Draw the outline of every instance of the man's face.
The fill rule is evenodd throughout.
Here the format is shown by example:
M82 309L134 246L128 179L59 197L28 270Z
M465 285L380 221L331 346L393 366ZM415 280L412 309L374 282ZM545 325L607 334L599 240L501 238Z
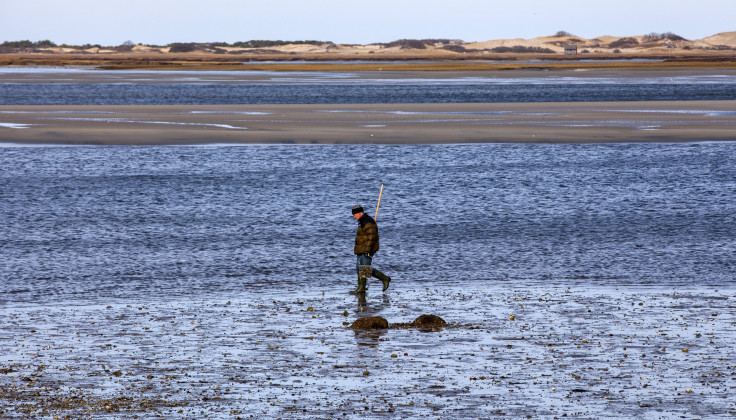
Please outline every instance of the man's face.
M353 216L356 221L360 219L364 213L362 212L354 214L353 215Z

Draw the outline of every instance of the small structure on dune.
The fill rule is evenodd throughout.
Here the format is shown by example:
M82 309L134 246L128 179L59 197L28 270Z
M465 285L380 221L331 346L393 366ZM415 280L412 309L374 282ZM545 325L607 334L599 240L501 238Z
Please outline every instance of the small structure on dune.
M564 55L577 55L577 45L575 44L569 44L564 46Z

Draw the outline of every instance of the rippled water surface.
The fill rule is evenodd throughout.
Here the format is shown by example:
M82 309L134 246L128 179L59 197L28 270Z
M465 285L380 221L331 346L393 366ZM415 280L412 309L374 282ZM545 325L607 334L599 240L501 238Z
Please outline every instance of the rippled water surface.
M609 76L583 72L571 75L540 71L537 75L518 77L510 73L473 73L457 74L369 72L365 73L336 72L202 71L106 71L75 69L31 69L7 67L0 69L0 105L116 105L187 104L316 104L393 103L463 103L619 101L716 100L732 100L736 98L736 77L728 69L689 75L674 74L666 76L641 74L629 77Z
M352 243L355 225L348 209L357 202L374 209L381 182L385 186L379 218L382 247L376 260L385 270L408 281L420 283L496 282L612 284L725 284L733 280L736 245L736 148L726 144L372 146L266 146L2 148L1 160L0 215L3 221L0 302L110 298L166 290L166 294L219 293L262 287L308 287L312 284L344 285L352 276Z

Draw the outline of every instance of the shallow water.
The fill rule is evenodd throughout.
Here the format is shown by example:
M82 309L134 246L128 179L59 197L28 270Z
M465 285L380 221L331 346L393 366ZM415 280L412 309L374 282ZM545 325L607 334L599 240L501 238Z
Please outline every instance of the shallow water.
M0 302L100 300L164 290L170 295L190 295L193 291L228 292L285 285L320 284L343 286L353 264L352 247L355 224L347 209L357 202L374 209L380 184L386 184L379 217L382 246L376 262L388 271L420 283L493 281L526 283L712 285L731 284L735 270L736 182L736 148L730 143L689 144L353 146L259 146L2 148L0 207L2 245Z
M736 324L734 295L736 148L730 143L684 144L354 146L0 147L0 385L4 416L41 415L101 416L161 413L165 416L269 417L418 416L611 417L733 416L736 412L734 334ZM372 214L381 182L385 185L378 219L382 242L375 264L395 280L384 296L373 278L365 302L345 293L355 286L352 204L363 203ZM452 325L442 331L394 330L358 334L343 326L361 316L380 315L392 322L408 322L425 313L439 315ZM57 399L76 400L76 408L63 409L50 403Z
M595 72L556 73L540 71L536 74L520 77L514 73L500 73L372 72L284 72L250 71L106 71L83 69L48 69L8 67L0 69L0 105L125 105L210 104L346 104L369 103L479 103L702 100L736 100L736 75L727 70L704 71L698 74L673 74L665 76L640 72L605 75Z

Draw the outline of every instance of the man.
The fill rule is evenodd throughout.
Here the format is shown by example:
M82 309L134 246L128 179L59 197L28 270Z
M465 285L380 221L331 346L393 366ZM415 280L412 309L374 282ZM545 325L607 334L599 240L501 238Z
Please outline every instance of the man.
M358 287L353 294L365 293L366 289L367 278L362 276L359 267L362 265L368 266L372 265L372 257L379 249L379 238L377 225L374 219L367 214L365 214L362 206L358 205L352 207L352 213L354 218L359 224L355 240L354 253L357 257ZM372 269L371 275L382 281L383 285L383 291L386 291L389 286L390 278L376 269Z

